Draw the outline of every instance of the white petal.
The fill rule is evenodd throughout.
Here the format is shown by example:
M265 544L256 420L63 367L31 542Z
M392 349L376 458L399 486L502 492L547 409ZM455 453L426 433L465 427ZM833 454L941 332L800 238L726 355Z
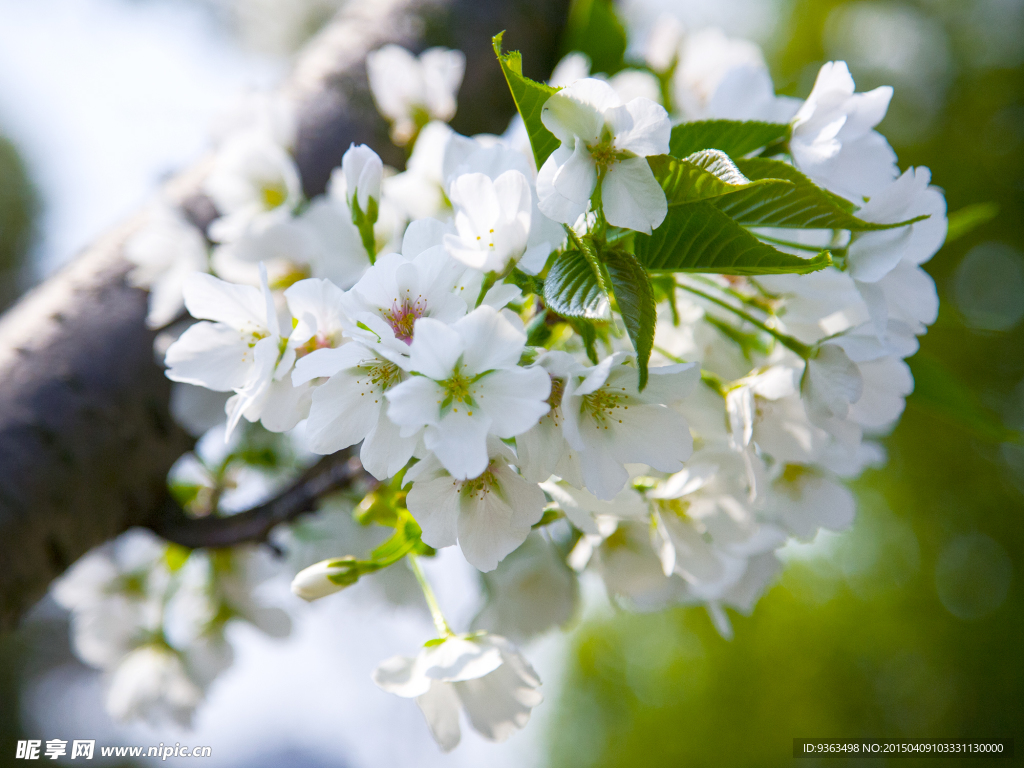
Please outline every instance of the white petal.
M378 480L383 481L394 475L407 464L414 452L418 441L418 435L402 438L400 429L381 410L375 426L371 429L364 440L360 453L360 460L364 468Z
M445 396L444 390L433 381L424 377L413 377L387 391L385 395L389 403L387 414L394 423L402 427L419 428L429 424L436 424L440 417L440 404Z
M367 371L360 369L347 369L336 374L313 391L306 434L310 449L317 453L327 455L360 442L375 426L384 408L384 398L368 379Z
M418 668L417 659L400 656L394 656L381 663L373 673L373 681L384 691L407 698L413 698L423 695L430 687L431 682Z
M628 158L614 164L609 168L602 184L602 203L607 221L613 225L632 229L649 234L663 222L667 213L667 204L665 193L657 182L646 158Z
M569 224L573 224L586 211L589 204L589 199L585 202L581 203L568 199L556 190L553 183L556 175L561 167L572 155L571 149L560 148L551 154L542 166L537 178L538 208L545 216L554 221Z
M265 300L260 290L251 286L229 283L206 273L196 273L185 278L183 289L185 305L192 317L225 323L237 329L253 330L266 328L267 322Z
M254 360L252 349L236 329L220 323L199 322L187 329L167 350L165 361L168 366L167 376L170 380L194 384L218 391L227 391L244 386L251 372Z
M496 284L489 289L482 300L481 304L499 310L503 308L512 301L516 301L522 298L522 292L520 288L511 283L502 283Z
M542 108L541 119L545 126L557 137L564 142L569 142L573 136L582 138L586 142L595 142L599 137L604 124L604 112L608 109L622 104L616 92L606 82L591 78L587 78L578 81L554 94L549 98Z
M833 417L841 419L846 417L851 403L856 402L861 396L863 384L859 368L840 348L832 344L822 344L817 356L808 361L801 385L801 393L804 399L808 415L819 422Z
M583 141L577 139L574 151L558 168L551 181L556 192L564 198L580 205L586 205L595 191L597 180L597 168L594 160Z
M313 392L313 386L306 384L294 386L288 377L274 382L270 385L267 401L262 410L260 417L261 424L270 432L285 432L294 428L300 421L308 416Z
M467 561L483 572L493 571L501 560L525 541L533 525L543 515L544 494L536 484L528 482L504 465L494 471L495 482L462 500L458 522L458 534L459 544Z
M284 293L288 308L294 318L299 321L289 338L295 343L301 343L316 335L327 337L341 332L343 325L347 321L342 310L343 291L329 280L313 278L299 281L290 286Z
M616 424L611 431L611 444L607 447L621 464L646 463L663 472L676 472L682 469L682 463L691 457L693 450L693 442L685 417L664 406L638 405L629 408L628 417L623 419L623 424Z
M550 409L546 401L550 393L550 377L542 368L518 368L496 371L480 380L480 405L492 420L490 430L500 438L510 438L525 432L535 425Z
M474 729L490 740L501 742L526 725L530 717L532 708L541 702L542 696L533 680L526 678L507 662L489 675L480 679L454 684L458 696Z
M451 229L450 225L432 218L423 218L411 222L407 228L403 237L402 250L402 255L410 259L429 249L442 243L444 234L449 233Z
M444 752L449 752L457 746L461 737L459 722L459 700L453 688L453 684L436 681L432 681L428 692L417 698L417 703L424 715L433 737Z
M376 356L359 343L349 343L337 348L315 350L297 361L292 375L293 383L300 384L316 378L331 376L342 370L354 367L365 361L376 360Z
M455 635L447 637L442 643L430 647L423 652L423 673L432 679L447 682L455 682L478 678L490 673L503 664L500 650L487 643L478 642L474 639Z
M506 319L500 312L489 306L481 306L457 322L451 329L461 337L462 341L457 348L464 350L463 361L470 373L475 374L491 370L515 366L521 356L526 340L525 334ZM447 377L455 365L453 359L453 366L448 368Z
M608 110L606 118L612 130L615 149L632 152L641 157L668 153L671 124L667 113L661 105L645 98L636 98L622 106Z
M450 377L457 361L465 350L462 334L444 323L430 318L419 318L414 325L414 338L410 350L409 368L429 378L442 381Z
M486 469L488 462L486 439L489 430L490 418L482 414L469 415L454 409L432 426L428 426L424 433L424 443L428 450L432 451L448 472L458 479L475 478Z
M457 541L458 533L457 529L459 510L459 483L448 475L434 479L414 482L407 496L407 506L422 528L422 540L430 546L440 548L454 545Z

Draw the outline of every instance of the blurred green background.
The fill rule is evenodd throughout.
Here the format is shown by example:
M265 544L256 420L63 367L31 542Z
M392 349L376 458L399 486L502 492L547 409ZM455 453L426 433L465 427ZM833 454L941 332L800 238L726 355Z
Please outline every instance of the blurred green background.
M952 212L975 203L997 203L998 217L944 247L926 267L938 284L942 311L911 364L919 384L896 431L885 440L890 463L856 481L860 510L852 531L793 551L788 568L749 618L733 615L735 639L723 641L700 608L589 619L573 633L563 687L548 735L551 767L686 766L861 765L870 761L792 759L793 737L888 737L1013 738L1024 749L1024 617L1020 576L1024 562L1024 450L1013 441L1013 430L1024 428L1024 233L1020 229L1024 173L1024 4L1018 0L919 0L915 2L797 1L777 4L781 20L764 45L779 91L805 97L822 61L846 58L861 91L887 82L897 87L890 113L881 127L899 153L901 166L928 165ZM0 139L0 308L18 289L22 265L31 248L35 194L13 147ZM0 688L12 703L30 638L20 635L0 642ZM16 705L0 710L0 736L8 744L18 730ZM925 765L969 765L971 760L939 760Z
M888 117L880 127L898 152L901 166L928 165L953 211L978 202L998 203L998 217L946 246L925 266L939 286L941 313L911 364L918 388L895 432L884 441L890 457L885 469L868 471L855 485L860 507L852 531L800 551L749 618L733 614L735 639L720 639L702 609L681 609L653 615L619 614L587 623L577 632L554 727L550 731L552 767L666 766L881 765L879 759L792 759L793 737L1013 738L1024 748L1024 592L1019 579L1024 565L1024 455L1008 430L1024 427L1024 333L1019 322L1024 311L1024 207L1024 83L1021 3L926 0L911 3L798 0L783 10L786 18L765 50L779 91L804 97L823 61L845 57L861 91L889 82L897 88ZM990 765L990 761L900 759L896 765Z

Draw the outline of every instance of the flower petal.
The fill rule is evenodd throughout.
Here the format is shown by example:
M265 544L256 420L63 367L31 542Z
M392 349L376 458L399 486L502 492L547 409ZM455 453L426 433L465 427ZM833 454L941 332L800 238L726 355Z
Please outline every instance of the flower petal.
M252 350L244 338L240 338L237 330L225 324L205 322L193 324L168 348L165 359L168 368L167 375L170 380L199 385L217 391L229 391L243 386L251 373L253 362Z
M615 148L621 151L627 151L643 157L668 153L671 125L667 112L662 106L646 98L639 97L632 100L620 107L609 109L606 114L606 119L612 131Z
M667 203L665 194L655 178L646 158L626 158L614 164L609 168L602 184L602 202L607 223L649 234L663 222L667 213Z
M553 187L561 196L578 204L585 205L590 199L596 187L597 179L597 170L595 162L583 140L577 139L573 153L557 170L552 180Z
M405 698L414 698L422 695L429 690L431 681L418 668L417 659L401 656L394 656L382 662L373 673L372 678L375 684L383 690Z
M459 700L451 684L432 680L428 692L420 696L416 700L427 722L433 737L444 752L449 752L457 746L461 737L459 721Z

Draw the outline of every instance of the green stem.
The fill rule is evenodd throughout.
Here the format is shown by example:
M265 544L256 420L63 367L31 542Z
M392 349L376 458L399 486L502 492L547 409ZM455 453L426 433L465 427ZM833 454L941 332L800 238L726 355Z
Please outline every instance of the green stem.
M433 591L420 566L416 555L410 552L406 556L409 566L416 578L422 590L437 631L440 637L444 638L454 634L447 623L444 617Z
M493 272L486 273L482 282L480 291L475 306L479 307L482 303L488 291L498 282L509 276L517 263L510 259L509 262L501 273Z
M608 226L605 217L603 209L602 190L602 186L604 178L607 172L606 168L599 168L596 186L591 199L593 210L595 210L597 215L597 219L595 223L594 233L599 239L603 240Z
M766 332L786 347L805 359L813 358L815 350L810 346L803 343L791 336L780 332L741 309L732 305L724 300L697 288L683 283L677 283L680 288L703 298L732 312L744 320Z

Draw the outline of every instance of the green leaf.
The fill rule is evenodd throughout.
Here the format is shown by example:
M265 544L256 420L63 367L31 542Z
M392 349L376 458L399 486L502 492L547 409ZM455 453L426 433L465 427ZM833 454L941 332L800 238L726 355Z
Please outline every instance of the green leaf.
M493 47L513 97L516 107L524 122L532 147L538 170L550 154L559 146L560 142L543 124L540 117L544 102L559 89L532 80L522 75L522 60L520 52L514 51L507 53L502 53L501 44L504 31L492 38Z
M680 159L665 155L647 157L656 179L664 190L669 207L721 196L755 186L793 186L789 181L767 179L752 181L744 176L727 156L719 150L704 150Z
M762 122L758 121L705 120L678 124L672 130L670 140L670 154L678 158L683 158L695 152L705 149L717 149L735 158L742 157L767 145L788 138L790 129L788 124Z
M569 318L567 322L580 337L583 341L587 355L593 365L597 365L599 361L596 344L598 337L598 330L594 322L583 318Z
M1020 432L1006 427L997 414L985 406L971 388L959 379L940 361L923 353L919 353L908 360L915 382L914 391L907 403L947 423L965 430L981 440L995 443L1008 442L1022 443L1022 436Z
M670 208L664 222L650 235L638 234L635 239L635 255L649 272L698 272L737 275L749 275L795 273L802 274L819 270L831 264L831 255L826 251L808 259L781 252L759 240L709 202L699 202Z
M611 0L574 0L570 9L562 50L563 55L576 50L585 54L590 58L592 73L601 72L611 75L624 68L624 56L627 44L627 38L624 26L617 16Z
M656 318L656 303L649 276L644 268L634 255L623 251L611 251L606 254L605 261L618 308L636 352L639 371L639 390L646 386L648 376L648 365L654 342Z
M945 243L949 243L964 236L979 227L994 219L999 214L999 205L991 202L968 205L948 215L948 229Z
M605 319L609 318L610 302L606 291L602 286L602 277L599 272L599 267L580 250L570 249L558 255L549 270L544 283L544 302L553 312L566 317L592 319Z
M927 217L921 217L894 224L878 224L863 221L848 211L852 204L820 188L793 166L778 160L762 158L736 160L736 167L751 180L782 179L792 182L790 186L759 187L740 191L714 201L717 207L742 225L790 228L844 229L854 231L881 230L904 226Z

